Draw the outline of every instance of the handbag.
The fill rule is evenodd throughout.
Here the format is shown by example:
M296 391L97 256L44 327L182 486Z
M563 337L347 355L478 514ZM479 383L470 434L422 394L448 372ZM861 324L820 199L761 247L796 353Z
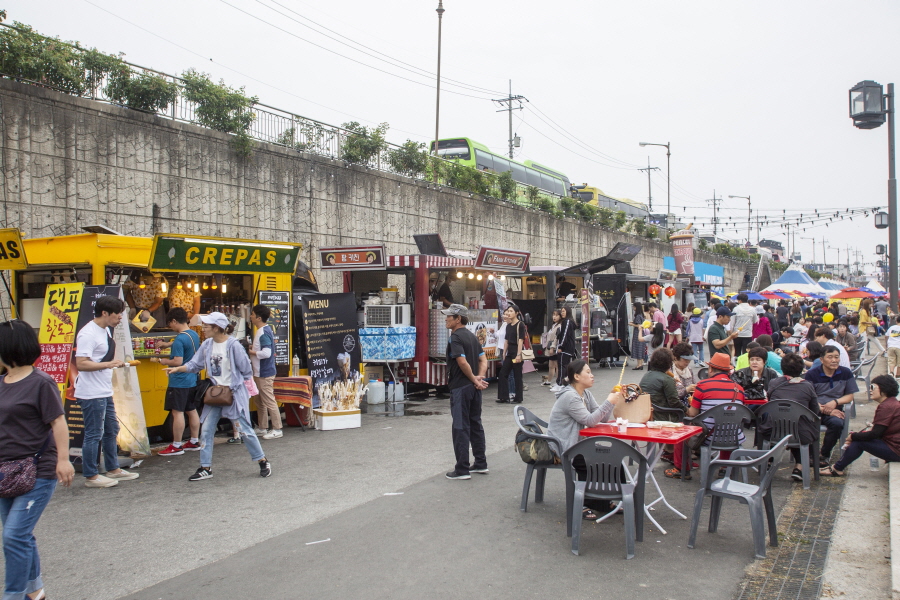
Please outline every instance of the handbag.
M535 359L535 354L531 344L530 337L528 334L527 326L524 339L523 348L521 355L523 361Z
M645 423L650 420L652 407L650 395L641 391L632 401L618 404L614 408L613 413L613 417L627 419L629 423Z
M541 466L561 464L560 457L555 454L552 449L547 440L543 439L530 437L522 431L517 431L515 438L515 448L523 461L528 464L533 464ZM531 433L544 434L539 425L529 423L522 426Z
M28 493L33 490L36 480L36 472L38 460L48 447L52 435L51 431L41 448L35 455L22 459L0 462L0 498L14 498Z
M204 404L210 406L232 406L234 399L230 387L221 385L210 385L206 391L204 397Z

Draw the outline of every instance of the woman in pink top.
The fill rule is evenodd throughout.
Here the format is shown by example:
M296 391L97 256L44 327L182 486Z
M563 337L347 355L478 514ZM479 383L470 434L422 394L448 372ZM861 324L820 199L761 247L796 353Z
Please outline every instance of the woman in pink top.
M752 334L753 340L764 334L772 336L772 332L771 323L767 317L760 315L759 321L753 324Z

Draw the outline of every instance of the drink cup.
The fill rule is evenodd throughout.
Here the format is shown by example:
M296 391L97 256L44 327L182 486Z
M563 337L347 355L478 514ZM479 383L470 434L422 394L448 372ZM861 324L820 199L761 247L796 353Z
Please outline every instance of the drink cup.
M621 433L625 433L627 432L627 428L628 422L627 420L623 420L623 421L618 423L618 432Z

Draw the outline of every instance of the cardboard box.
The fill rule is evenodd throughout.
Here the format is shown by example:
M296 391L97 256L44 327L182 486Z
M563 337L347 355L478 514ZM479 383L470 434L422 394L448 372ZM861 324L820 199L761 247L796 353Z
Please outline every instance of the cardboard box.
M348 411L331 411L327 412L316 408L314 411L316 418L316 428L323 431L344 429L361 427L361 413L360 409Z
M378 380L384 381L384 365L366 364L364 373L365 381Z

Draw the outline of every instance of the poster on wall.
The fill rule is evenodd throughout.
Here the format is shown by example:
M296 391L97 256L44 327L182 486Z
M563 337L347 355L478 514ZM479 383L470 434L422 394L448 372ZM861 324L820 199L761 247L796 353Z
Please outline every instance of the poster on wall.
M275 334L274 349L276 372L276 376L285 378L289 375L291 363L290 346L291 333L290 326L290 303L291 297L290 292L282 291L259 291L259 303L269 308L271 312L267 323Z
M119 447L136 455L147 455L151 454L137 371L134 367L125 367L112 370L113 399L120 426L117 442ZM125 301L121 286L85 286L83 299L78 317L77 332L94 318L94 308L98 299L104 296L115 296ZM67 390L65 406L66 415L73 433L70 444L70 454L80 456L83 439L83 419L80 407L75 401L75 384ZM134 352L127 314L123 314L123 318L113 331L113 338L115 342L115 359L127 362L134 360ZM77 370L73 363L70 367L72 371L72 380L77 382ZM78 424L77 433L73 428L73 424Z
M498 323L498 311L494 310L489 312L490 318L483 320L469 320L466 328L474 333L484 352L487 360L494 360L498 359L498 339L497 335ZM489 311L471 311L469 312L485 313Z
M361 352L356 313L356 302L354 293L341 293L310 296L304 296L300 302L304 332L307 345L307 360L314 391L313 401L314 407L325 411L356 410L365 388L358 369L361 361Z

